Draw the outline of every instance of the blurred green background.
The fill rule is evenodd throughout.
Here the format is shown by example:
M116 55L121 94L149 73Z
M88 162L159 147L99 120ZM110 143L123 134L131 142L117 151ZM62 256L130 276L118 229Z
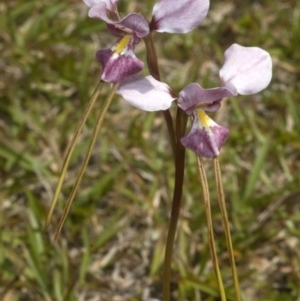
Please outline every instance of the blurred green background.
M104 23L87 17L88 8L79 0L15 0L0 2L0 261L0 300L53 300L57 301L80 300L148 301L152 298L160 299L163 252L171 203L174 173L171 151L162 114L142 112L116 97L110 109L70 214L57 242L53 243L53 234L79 169L89 140L94 122L109 87L106 87L84 129L70 165L61 196L48 233L42 230L68 142L99 79L100 68L94 57L96 50L109 47L117 40L109 34ZM198 82L205 88L218 86L218 72L222 64L224 51L233 43L249 46L258 46L270 52L274 64L272 81L269 87L258 95L237 97L224 101L222 107L213 117L219 123L230 128L230 135L220 156L224 184L242 293L244 301L300 301L300 79L300 9L298 0L213 1L207 17L198 28L187 35L154 33L163 80L177 92L190 82ZM197 171L195 155L188 150L183 203L174 252L172 283L173 300L218 301L219 297L208 249L206 226ZM231 275L213 177L211 160L206 160L205 164L209 179L214 223L220 264L229 300L234 300ZM154 1L119 1L121 15L134 11L144 14L150 20ZM145 59L144 44L140 43L135 50L138 58Z

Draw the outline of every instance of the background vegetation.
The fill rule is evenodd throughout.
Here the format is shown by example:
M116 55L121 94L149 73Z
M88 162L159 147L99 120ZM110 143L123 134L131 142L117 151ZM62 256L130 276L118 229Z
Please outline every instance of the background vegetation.
M71 212L57 242L53 243L53 233L77 173L90 137L96 114L104 98L100 99L82 134L71 163L60 200L49 231L43 232L44 222L68 142L99 78L100 68L94 57L96 50L111 46L116 39L109 35L104 23L87 18L88 8L79 0L13 0L0 3L0 202L0 299L4 301L22 300L89 301L104 300L125 301L160 299L162 264L174 174L170 147L161 113L146 113L132 107L123 100L116 98L111 107ZM207 88L218 85L218 71L222 64L224 51L234 42L247 46L258 46L270 52L274 61L273 80L269 87L258 95L228 99L213 118L230 129L230 136L220 156L234 245L244 301L300 301L300 106L300 9L298 0L273 1L269 0L227 1L212 0L208 16L198 28L186 35L154 34L163 78L178 93L187 83L196 82ZM174 300L219 300L217 286L209 255L204 215L194 153L188 151L183 204L174 255L172 286ZM206 166L209 178L219 259L229 298L233 300L232 282L212 172L212 161L206 160ZM133 11L142 13L150 19L154 1L119 1L119 11L123 13ZM140 43L136 49L137 56L145 58L144 45Z

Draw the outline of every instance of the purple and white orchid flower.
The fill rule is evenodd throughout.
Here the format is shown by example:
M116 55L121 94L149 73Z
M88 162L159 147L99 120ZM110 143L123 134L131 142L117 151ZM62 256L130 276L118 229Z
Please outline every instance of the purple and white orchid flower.
M215 111L220 107L221 100L226 97L237 96L238 94L245 95L255 94L267 87L270 82L272 75L272 61L270 55L265 51L257 47L244 47L237 44L234 44L226 50L224 64L219 73L221 81L221 86L213 89L204 89L198 84L194 83L189 85L180 92L178 100L178 106L182 108L188 115L192 115L193 120L193 124L189 133L181 139L182 144L193 151L199 156L210 158L217 156L229 133L228 129L217 124L210 119L205 113Z
M223 98L233 96L255 94L267 87L271 79L272 73L272 63L270 55L265 51L257 47L245 47L235 44L225 51L225 59L224 64L220 71L221 86L213 89L203 89L198 83L193 83L184 88L179 94L178 99L178 106L184 110L187 114L192 116L193 121L191 129L189 133L181 139L182 144L193 151L199 156L211 158L219 155L220 150L224 143L229 133L228 129L215 123L205 112L215 112L220 106ZM121 95L133 105L144 110L163 110L169 107L175 96L170 87L157 81L153 77L149 76L145 78L141 77L128 78L125 82L121 84L117 93Z
M118 0L83 0L90 8L88 15L92 18L103 20L107 25L112 34L120 38L115 45L108 49L98 51L96 55L97 59L103 67L102 80L107 82L114 83L119 82L141 71L144 65L134 54L134 45L140 42L140 40L154 30L159 32L178 33L186 33L197 27L207 14L209 6L209 0L162 0L156 4L153 9L152 18L150 24L146 18L139 14L135 13L131 13L120 20L117 8Z

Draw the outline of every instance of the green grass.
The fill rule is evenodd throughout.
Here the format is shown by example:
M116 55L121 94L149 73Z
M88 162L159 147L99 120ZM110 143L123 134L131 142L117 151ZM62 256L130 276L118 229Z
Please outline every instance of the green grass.
M109 87L105 87L103 98L99 100L83 132L71 162L61 196L49 232L43 232L43 226L68 142L99 78L100 67L94 58L96 50L111 46L116 39L109 35L104 23L87 18L87 7L79 0L57 1L33 1L17 0L0 3L0 70L0 299L5 301L26 300L128 300L132 301L150 298L161 298L161 282L163 251L171 202L174 174L173 161L162 114L141 112L117 97L110 109L70 214L57 242L53 243L53 234L79 169L96 117ZM196 81L206 88L218 85L218 71L222 64L224 51L234 42L247 46L260 46L272 55L274 64L272 81L269 87L258 95L228 99L213 118L230 129L230 135L220 155L220 159L238 269L244 301L283 301L300 300L300 190L300 83L300 8L297 0L278 1L263 0L259 1L212 1L208 16L199 28L186 35L154 34L163 78L177 93L187 84ZM209 255L205 218L195 156L188 150L187 156L184 199L174 254L172 282L173 300L218 301L218 290ZM229 299L235 300L213 176L213 166L211 160L206 160L219 259ZM119 10L124 13L131 10L143 13L149 18L154 1L120 1ZM139 58L146 58L142 42L135 50Z

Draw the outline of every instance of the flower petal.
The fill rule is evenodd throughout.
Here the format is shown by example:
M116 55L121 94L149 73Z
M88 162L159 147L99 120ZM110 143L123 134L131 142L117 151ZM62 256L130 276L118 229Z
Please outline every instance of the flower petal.
M94 18L99 19L104 21L108 24L115 27L116 30L120 30L126 33L133 33L139 38L146 36L149 32L149 24L147 20L141 14L133 13L129 14L119 21L113 21L109 19L106 12L107 8L107 4L105 2L101 2L90 9L88 14L90 18Z
M143 69L144 63L137 58L132 51L128 52L124 55L120 55L115 57L110 49L104 49L106 50L101 50L96 53L97 60L100 62L103 68L101 79L106 82L113 83L120 82L129 77L138 73Z
M119 0L83 0L83 1L87 6L92 7L97 5L102 2L104 2L105 3L108 10L116 10L117 4Z
M171 96L171 90L169 86L164 83L160 82L156 80L151 76L143 77L139 76L135 76L124 81L122 81L117 92L120 95L132 105L140 109L147 111L155 111L164 110L168 109L171 105L172 101L176 99Z
M191 129L189 133L181 139L181 143L187 148L195 152L199 156L207 158L212 158L218 156L221 148L225 142L227 138L229 133L228 129L215 123L214 121L205 114L203 110L199 109L203 112L201 112L198 117L196 110L193 114L193 124ZM204 123L200 120L204 118Z
M205 110L211 112L217 110L220 106L220 102L223 98L237 95L236 90L232 86L231 90L226 87L215 88L211 89L204 89L197 83L192 83L183 89L179 94L178 102L178 106L185 111L188 115L192 114L196 106L201 106Z
M103 50L99 50L96 54L97 61L99 61L103 68L101 78L103 81L113 83L120 82L138 73L143 69L144 63L138 59L135 55L133 51L133 42L130 36L125 36L117 42L112 48Z
M155 30L159 32L178 33L186 33L197 27L207 14L209 6L209 0L161 0L160 2L156 3L153 9L152 18L150 25L151 30Z
M223 85L227 86L227 83L234 85L239 94L246 95L257 93L267 87L270 82L272 75L272 61L270 55L265 51L257 47L244 47L237 44L234 44L226 50L224 64L220 71L221 80Z
M123 30L126 31L126 29L132 30L132 31L138 38L142 38L149 34L150 29L148 21L142 15L134 13L130 13L132 14L129 14L120 21L119 22L111 23L113 24L118 28Z

